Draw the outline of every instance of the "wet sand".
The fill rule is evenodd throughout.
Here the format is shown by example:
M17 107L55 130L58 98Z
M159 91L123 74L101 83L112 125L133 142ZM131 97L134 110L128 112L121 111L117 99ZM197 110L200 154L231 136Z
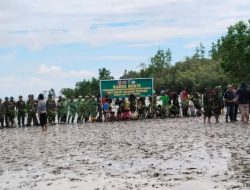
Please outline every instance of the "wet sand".
M47 132L43 133L40 127L7 129L0 130L0 189L5 190L22 189L71 190L101 190L118 189L122 190L133 189L145 190L152 189L196 190L225 189L250 189L250 126L244 128L239 122L226 124L226 123L208 125L202 123L202 118L182 118L180 119L168 119L162 120L158 119L137 121L106 123L91 123L73 126L69 125L60 125L50 126Z

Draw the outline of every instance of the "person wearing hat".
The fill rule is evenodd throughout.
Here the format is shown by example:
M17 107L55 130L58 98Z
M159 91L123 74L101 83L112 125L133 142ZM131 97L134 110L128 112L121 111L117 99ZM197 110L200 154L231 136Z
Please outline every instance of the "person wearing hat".
M213 103L212 90L211 88L206 88L203 98L204 111L203 115L204 113L204 123L206 122L206 118L208 118L208 123L210 123L210 120L212 116L213 107Z
M27 127L31 126L32 121L34 126L39 126L39 125L36 113L37 111L37 103L34 99L34 95L29 95L28 97L28 101L26 102L26 106L28 115L27 122Z
M70 101L68 103L68 108L69 112L68 119L67 123L69 124L71 118L71 123L74 124L74 121L77 110L76 101L75 103L74 98L75 97L71 96Z
M51 124L55 123L56 111L56 103L52 96L52 94L50 94L49 93L48 98L46 102L47 110L47 115L48 123Z
M0 100L0 127L3 128L4 126L4 108L1 97Z
M15 120L16 112L15 107L16 109L16 102L15 102L13 97L10 97L10 121L11 127L14 127L15 125Z
M91 97L87 96L85 96L84 112L85 123L86 122L90 121L89 120L90 114L90 103Z
M224 100L227 112L226 110L226 122L228 122L228 117L229 117L231 122L234 122L235 106L235 101L234 101L236 97L234 92L233 85L229 84L228 87L228 88L224 95Z
M4 112L4 118L7 129L9 127L10 117L11 117L11 113L10 106L11 108L10 102L8 97L5 97L5 100L3 104Z
M83 111L83 104L84 102L82 100L82 96L79 96L76 102L77 110L77 123L82 123Z
M58 123L66 123L67 121L67 114L68 110L67 103L66 99L61 96L59 96L59 98L57 102L58 118Z
M19 99L16 103L17 114L18 120L18 126L20 127L24 127L25 117L26 113L25 115L25 112L26 105L22 98L24 97L20 96L19 95Z
M89 101L89 107L91 119L92 122L95 122L96 120L97 113L97 109L98 103L95 96L92 96L90 100Z

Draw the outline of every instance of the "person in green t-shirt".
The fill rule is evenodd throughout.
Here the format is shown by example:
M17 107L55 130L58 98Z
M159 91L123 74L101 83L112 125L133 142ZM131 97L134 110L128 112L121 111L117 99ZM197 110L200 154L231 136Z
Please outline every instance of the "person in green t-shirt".
M166 92L161 96L160 100L162 101L162 105L168 114L168 110L170 99L170 98L167 94Z

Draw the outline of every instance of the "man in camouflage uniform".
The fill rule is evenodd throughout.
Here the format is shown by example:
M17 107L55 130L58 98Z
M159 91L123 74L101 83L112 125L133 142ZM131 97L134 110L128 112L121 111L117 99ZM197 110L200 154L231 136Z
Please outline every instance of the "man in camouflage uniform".
M4 106L3 105L1 97L0 99L0 120L1 128L5 127L4 126Z
M68 109L69 111L68 120L67 122L68 124L71 118L71 123L74 124L74 121L77 110L76 101L75 103L73 95L70 99L70 101L68 103Z
M90 97L89 96L85 96L84 110L84 114L85 122L88 122L89 121L90 113L90 106L89 101L90 103Z
M4 113L4 118L7 129L9 126L10 128L9 124L11 116L11 104L8 97L5 97L5 102L3 103Z
M84 102L82 100L82 96L79 96L77 102L76 101L77 109L77 117L78 115L77 119L77 123L82 123L83 111L83 104Z
M63 99L62 96L59 96L58 105L57 104L58 114L58 123L66 123L67 118L67 114L68 110L67 103L64 97Z
M11 127L14 127L15 123L16 109L15 111L16 106L16 102L15 102L13 97L10 97L10 119Z
M27 106L27 111L28 115L27 122L27 126L31 126L31 123L33 119L33 124L34 126L38 126L39 125L38 120L36 115L37 109L37 103L34 99L34 95L29 95L28 98L28 100L26 104Z
M18 118L18 126L20 127L24 127L25 117L26 114L25 113L26 105L24 101L21 99L24 97L20 96L19 95L19 100L17 101L16 106Z
M89 106L90 110L91 121L94 122L96 121L97 109L98 103L95 96L92 96L92 97L89 102Z
M47 110L48 123L51 124L55 122L56 112L56 103L54 99L52 98L52 94L50 94L49 93L48 98L46 102Z
M208 118L208 123L210 123L210 118L212 117L213 107L213 101L212 92L211 88L207 88L205 91L203 98L204 110L204 124L206 121L207 116Z

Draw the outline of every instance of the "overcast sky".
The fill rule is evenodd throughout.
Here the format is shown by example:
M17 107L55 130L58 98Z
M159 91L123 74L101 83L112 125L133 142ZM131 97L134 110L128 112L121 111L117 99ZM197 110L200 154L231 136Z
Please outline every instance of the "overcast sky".
M75 83L84 79L89 79L98 75L98 68L107 67L116 78L122 75L124 70L138 70L141 62L149 64L149 58L155 54L157 50L170 48L173 53L173 64L187 56L192 55L196 46L202 41L208 51L212 43L226 33L227 27L241 20L247 21L250 17L250 0L88 0L0 0L0 62L1 66L0 85L0 97L22 95L26 96L31 93L36 95L44 90L56 89L57 94L62 87L74 87Z

